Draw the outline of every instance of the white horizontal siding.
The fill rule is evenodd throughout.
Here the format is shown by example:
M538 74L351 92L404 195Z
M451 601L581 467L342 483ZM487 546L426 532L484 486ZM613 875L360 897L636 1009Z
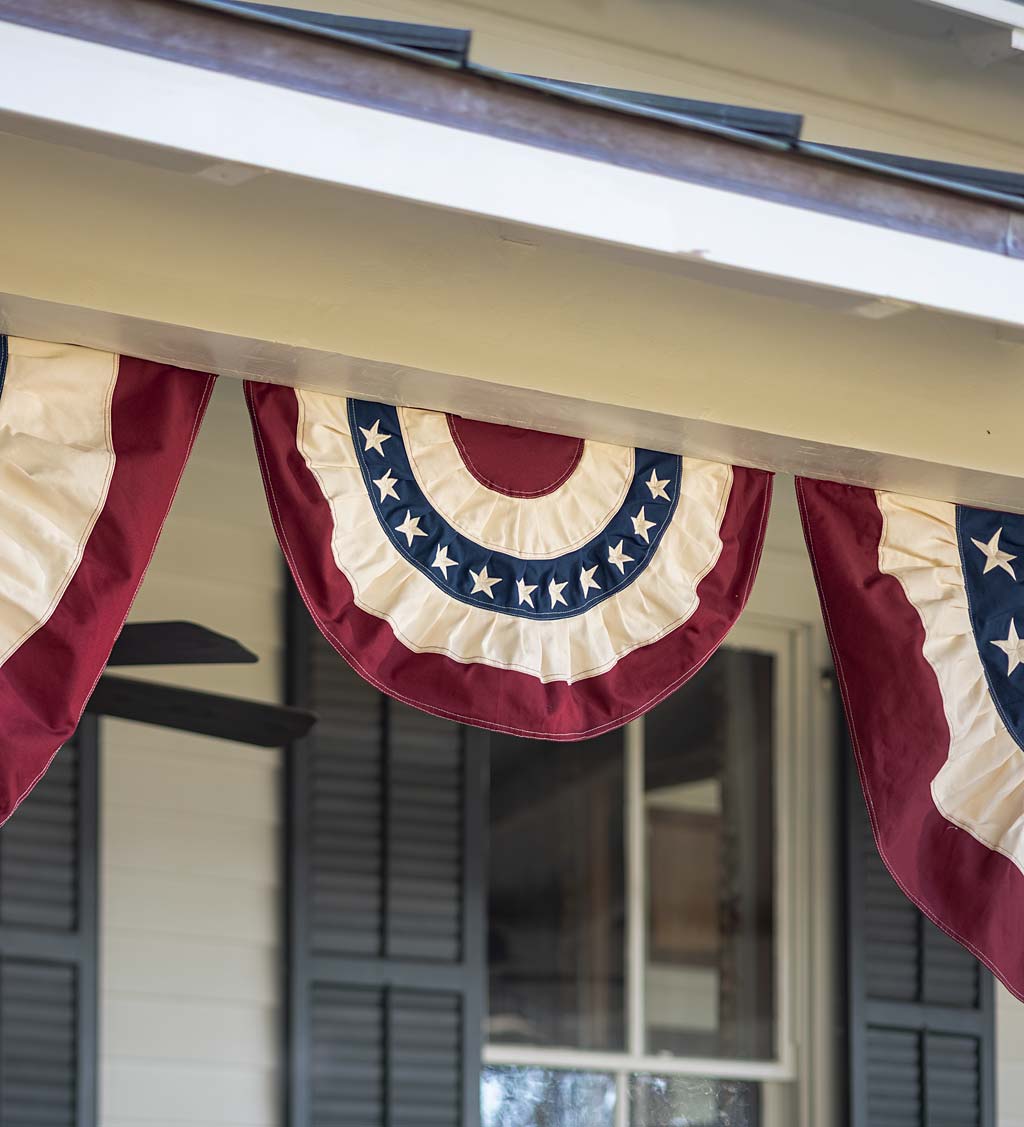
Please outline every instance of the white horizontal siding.
M212 1127L264 1127L269 1109L277 1102L277 1076L275 1070L256 1071L250 1068L232 1068L222 1065L204 1066L179 1062L141 1063L120 1061L116 1063L105 1063L101 1073L101 1086L108 1094L104 1122L107 1127L125 1127L142 1124L205 1125Z
M102 727L101 1052L101 1127L270 1127L280 1122L280 900L279 853L280 753L126 722L105 721ZM264 502L240 387L221 380L152 565L133 610L132 619L188 618L236 637L260 655L259 665L163 669L124 672L262 700L279 700L281 665L281 560Z

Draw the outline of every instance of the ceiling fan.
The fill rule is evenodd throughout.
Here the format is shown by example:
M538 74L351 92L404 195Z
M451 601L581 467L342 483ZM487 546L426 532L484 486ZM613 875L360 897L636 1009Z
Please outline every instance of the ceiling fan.
M191 689L103 674L85 708L89 713L126 719L266 747L281 747L305 736L317 719L314 714L305 710ZM257 655L233 639L195 623L180 621L126 623L112 650L107 666L230 664L258 662Z

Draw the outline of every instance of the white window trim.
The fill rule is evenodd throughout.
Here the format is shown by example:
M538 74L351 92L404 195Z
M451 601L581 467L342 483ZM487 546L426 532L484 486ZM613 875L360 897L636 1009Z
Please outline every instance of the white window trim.
M1024 6L1012 0L918 0L933 7L939 7L952 10L987 23L1015 30L1019 32L1024 28ZM1024 40L1015 41L1013 45L1018 49L1024 48Z
M830 769L812 771L811 748L828 739L829 702L820 700L816 641L806 624L747 612L729 635L727 646L769 654L775 658L776 976L776 1057L768 1061L651 1055L643 1053L644 1025L642 985L646 954L646 866L643 812L643 721L634 722L626 729L626 855L628 904L626 946L627 1050L622 1052L491 1044L484 1047L484 1064L613 1073L617 1088L615 1127L629 1127L628 1080L633 1073L794 1084L800 1124L811 1124L832 1099L829 1069L814 1058L828 1049L831 994L829 883ZM817 756L827 756L827 746Z

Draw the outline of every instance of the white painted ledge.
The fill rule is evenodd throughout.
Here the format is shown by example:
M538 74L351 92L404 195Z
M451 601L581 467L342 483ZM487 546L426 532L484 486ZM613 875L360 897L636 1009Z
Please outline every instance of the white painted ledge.
M144 145L201 155L230 178L232 167L264 169L426 206L685 262L713 280L725 271L737 271L812 291L831 290L1024 329L1024 261L820 213L297 92L5 23L0 24L0 113Z
M234 379L251 378L265 382L452 412L477 419L630 446L640 446L789 474L808 476L1013 512L1024 512L1024 477L979 468L856 448L672 412L599 402L527 387L502 386L450 372L422 369L364 358L157 323L0 293L0 330L41 339L69 339L85 345L217 374Z
M1012 29L1024 29L1024 6L1011 0L918 0L931 6L951 10L987 23ZM1015 41L1014 46L1020 50L1022 45L1019 41Z

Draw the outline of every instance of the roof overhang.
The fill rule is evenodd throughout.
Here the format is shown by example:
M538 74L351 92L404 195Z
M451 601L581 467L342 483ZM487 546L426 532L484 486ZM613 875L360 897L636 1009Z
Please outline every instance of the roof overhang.
M1014 50L1024 50L1024 13L1018 0L921 0L931 6L946 9L978 20L987 24L1008 29L1012 34L1011 45Z
M928 439L883 415L884 403L835 419L830 381L848 389L857 372L828 373L799 346L832 334L837 357L872 356L873 379L898 403L907 398L909 366L933 372L948 400L957 361L973 355L977 378L1019 383L1022 351L1008 341L1024 334L1024 214L1009 205L788 152L783 146L624 113L515 82L160 0L0 0L0 120L15 154L40 156L39 144L83 157L83 183L95 182L96 159L187 173L179 206L161 212L163 262L130 263L93 254L87 284L69 274L62 246L85 236L117 244L118 211L82 194L82 217L69 217L53 183L50 223L12 211L0 273L4 325L13 333L67 339L222 371L448 407L470 414L797 471L1016 507L1024 459L984 441L985 405L955 402ZM297 228L294 260L279 248L273 268L290 286L278 309L242 257L215 253L217 224L233 223L231 247L267 237L259 227L247 228L231 187L262 177L275 186L278 233ZM314 198L329 214L322 231L354 265L345 280L309 271L300 212ZM773 380L770 396L751 395L732 334L743 334ZM171 237L180 225L180 255L192 254L189 292L137 285L139 276L187 270ZM418 323L407 302L427 287L452 290L442 315ZM27 202L32 198L32 160L5 160L6 175ZM663 314L655 326L627 292L641 285ZM370 255L377 293L359 292L359 254ZM681 328L708 371L693 375L677 337ZM561 277L561 325L551 318L549 281ZM355 222L374 228L375 246L356 246ZM500 317L465 295L475 288L477 301L505 295ZM391 300L408 316L400 328L378 308ZM193 247L196 225L209 230L209 248ZM636 333L607 321L631 316ZM906 310L930 324L908 329ZM31 227L33 253L17 253ZM487 341L503 355L480 356ZM441 254L422 256L440 238ZM120 189L112 176L107 203Z

